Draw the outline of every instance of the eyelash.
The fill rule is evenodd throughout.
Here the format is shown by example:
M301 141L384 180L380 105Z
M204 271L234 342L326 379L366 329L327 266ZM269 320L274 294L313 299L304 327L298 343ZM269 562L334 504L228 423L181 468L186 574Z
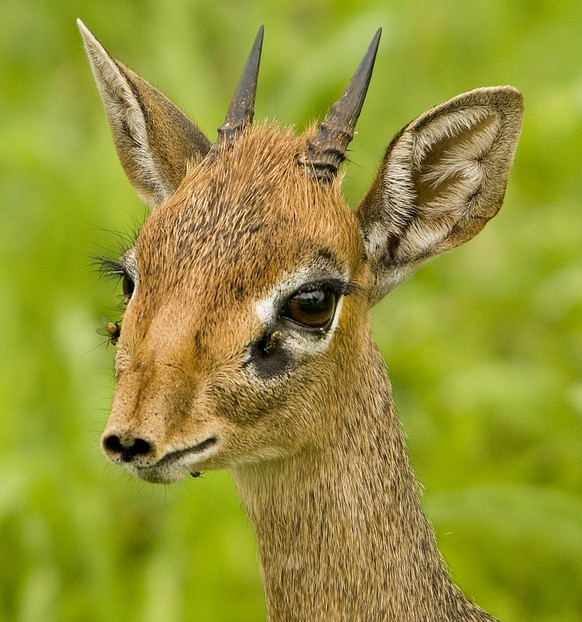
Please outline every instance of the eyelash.
M279 306L278 315L282 312L289 300L303 293L316 290L324 290L334 293L337 297L350 295L357 291L357 286L352 283L346 282L338 278L332 278L334 277L312 281L304 284L286 296Z
M105 257L96 257L95 260L99 273L106 278L120 278L127 275L128 276L126 268L120 260L115 260Z
M333 291L338 295L348 295L352 293L356 290L356 286L352 283L347 282L339 278L329 277L331 278L325 278L306 283L291 294L292 297L305 291L309 291L315 289L328 289Z
M104 257L97 257L95 260L99 271L105 278L120 279L124 282L124 290L125 288L125 283L128 282L133 292L135 280L122 259L118 260L114 260Z

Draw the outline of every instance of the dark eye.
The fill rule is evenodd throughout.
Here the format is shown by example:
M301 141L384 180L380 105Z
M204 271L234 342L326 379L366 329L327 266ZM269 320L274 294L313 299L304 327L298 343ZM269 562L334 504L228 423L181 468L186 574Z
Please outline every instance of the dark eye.
M280 316L304 327L314 329L324 329L329 327L334 316L338 295L333 290L325 288L315 288L315 289L303 291L291 296L283 308L281 312Z
M126 306L127 305L133 294L135 286L133 279L126 273L123 276L122 283L123 297L124 295L123 302Z

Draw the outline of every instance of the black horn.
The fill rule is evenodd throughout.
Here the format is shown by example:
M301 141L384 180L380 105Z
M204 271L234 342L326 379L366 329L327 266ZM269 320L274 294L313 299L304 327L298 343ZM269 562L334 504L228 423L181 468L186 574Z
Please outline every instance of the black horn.
M332 106L326 118L320 125L317 134L308 140L305 156L299 160L299 164L306 168L307 172L319 181L326 182L331 182L336 175L339 167L345 158L346 149L353 137L355 127L361 111L371 77L381 34L381 27L372 40L364 57L340 99Z
M252 123L254 112L254 105L263 39L264 25L259 30L228 109L224 122L218 129L218 144L229 142L246 127Z

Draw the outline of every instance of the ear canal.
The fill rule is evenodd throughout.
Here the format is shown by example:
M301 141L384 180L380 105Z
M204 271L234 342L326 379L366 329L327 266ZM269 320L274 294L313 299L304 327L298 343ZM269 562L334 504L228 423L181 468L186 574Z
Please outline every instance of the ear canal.
M128 178L141 197L152 209L167 199L175 190L183 178L189 165L195 164L203 159L210 149L210 143L201 131L175 106L156 89L113 58L109 54L79 19L78 24L95 79L108 119L119 158Z
M356 124L363 106L372 73L382 31L380 27L372 40L365 55L341 97L331 108L329 113L325 119L320 125L317 134L308 140L305 156L298 161L299 165L304 167L309 175L322 182L331 182L337 174L340 165L344 160L347 147L352 140Z
M254 107L264 32L264 26L261 26L257 34L250 53L243 70L223 123L218 129L218 135L217 146L231 141L246 127L252 124L254 113Z

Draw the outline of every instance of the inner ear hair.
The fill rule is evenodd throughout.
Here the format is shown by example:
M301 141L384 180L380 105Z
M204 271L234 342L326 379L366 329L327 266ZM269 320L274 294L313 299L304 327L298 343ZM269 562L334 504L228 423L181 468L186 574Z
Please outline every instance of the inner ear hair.
M472 238L500 210L521 126L523 107L521 93L512 87L493 87L470 91L428 111L406 126L393 140L386 151L378 174L370 190L359 206L357 212L367 254L376 272L376 286L371 296L377 300L412 273L421 262L430 257L451 249Z

